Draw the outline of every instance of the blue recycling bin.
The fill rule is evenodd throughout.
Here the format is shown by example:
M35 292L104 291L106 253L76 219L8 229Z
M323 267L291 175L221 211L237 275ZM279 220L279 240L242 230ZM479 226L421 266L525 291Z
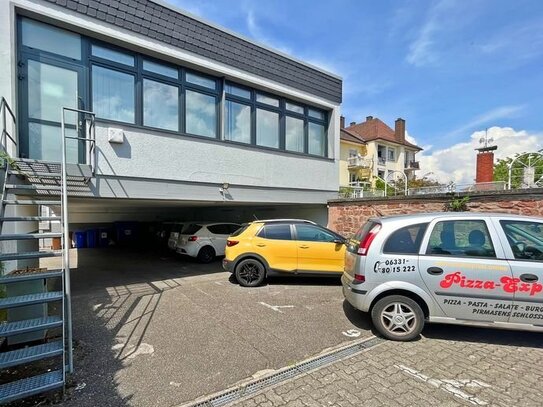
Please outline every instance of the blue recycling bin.
M74 237L75 247L79 249L80 248L85 248L87 244L87 235L85 231L74 231L73 235Z
M96 248L97 246L97 230L95 229L90 229L86 231L87 237L87 247L90 248Z

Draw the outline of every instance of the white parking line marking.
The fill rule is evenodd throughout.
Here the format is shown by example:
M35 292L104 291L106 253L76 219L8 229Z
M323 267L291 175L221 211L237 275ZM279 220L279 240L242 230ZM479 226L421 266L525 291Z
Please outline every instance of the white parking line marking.
M343 331L342 333L344 336L352 338L358 337L362 334L361 333L359 330L353 329L349 329L351 330Z
M456 397L460 398L474 405L487 405L487 402L465 392L461 390L462 387L483 388L487 388L491 387L490 385L481 381L466 379L460 380L434 379L427 376L414 369L401 365L394 365L394 367L415 378L431 385L441 390L452 394Z
M289 305L277 306L270 305L264 302L260 302L258 303L277 312L282 313L281 308L294 308L294 306L293 305Z

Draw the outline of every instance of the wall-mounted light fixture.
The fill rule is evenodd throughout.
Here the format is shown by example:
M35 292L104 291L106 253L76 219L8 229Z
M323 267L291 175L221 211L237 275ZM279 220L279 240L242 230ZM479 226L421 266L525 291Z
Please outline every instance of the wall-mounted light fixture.
M220 192L223 193L227 192L227 189L228 191L230 185L229 184L228 182L224 182L220 188L219 189Z

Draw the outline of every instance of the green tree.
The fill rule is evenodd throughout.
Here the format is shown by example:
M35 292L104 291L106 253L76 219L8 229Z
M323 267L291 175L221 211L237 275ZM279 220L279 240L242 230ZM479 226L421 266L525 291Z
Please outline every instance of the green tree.
M524 184L524 175L527 167L533 167L534 171L534 180L537 181L543 177L543 159L541 155L543 150L539 150L538 152L532 153L518 153L511 157L507 157L503 159L499 159L494 165L494 181L502 181L508 183L509 177L509 169L512 162L513 164L511 180L512 188L521 188Z

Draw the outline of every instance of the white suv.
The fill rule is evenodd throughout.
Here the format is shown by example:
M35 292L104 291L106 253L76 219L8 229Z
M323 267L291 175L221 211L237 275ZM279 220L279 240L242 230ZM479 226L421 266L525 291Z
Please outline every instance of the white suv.
M227 238L241 226L239 224L231 223L187 223L184 227L178 239L176 247L176 252L180 254L197 258L201 263L208 263L214 260L215 256L223 256L225 252L226 242Z

